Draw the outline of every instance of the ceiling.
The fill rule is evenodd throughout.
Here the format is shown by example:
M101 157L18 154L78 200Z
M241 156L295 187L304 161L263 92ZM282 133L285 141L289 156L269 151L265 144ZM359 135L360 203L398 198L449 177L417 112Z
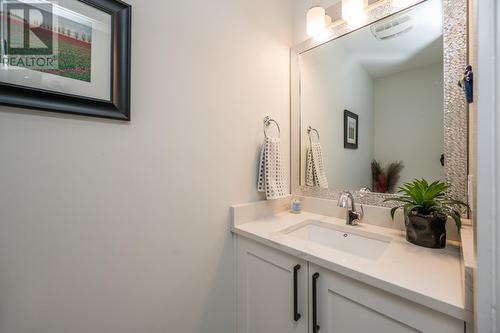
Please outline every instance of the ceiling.
M379 40L372 33L370 26L365 27L330 43L330 45L342 45L355 61L361 64L372 77L377 78L412 69L436 63L441 62L443 57L442 24L442 0L429 0L407 11L390 16L388 20L392 19L399 15L410 15L413 28L409 32L388 40Z

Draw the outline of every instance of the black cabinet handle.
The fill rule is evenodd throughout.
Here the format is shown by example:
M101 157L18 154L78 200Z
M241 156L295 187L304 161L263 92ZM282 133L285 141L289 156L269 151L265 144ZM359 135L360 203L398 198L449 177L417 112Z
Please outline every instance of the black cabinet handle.
M320 327L317 323L317 281L319 277L319 273L315 273L312 277L312 304L313 310L312 308L313 314L313 333L315 333L319 332L320 328Z
M294 279L293 283L294 295L294 314L293 312L294 317L294 321L297 322L301 319L301 315L298 311L298 272L301 268L301 266L297 264L294 268Z

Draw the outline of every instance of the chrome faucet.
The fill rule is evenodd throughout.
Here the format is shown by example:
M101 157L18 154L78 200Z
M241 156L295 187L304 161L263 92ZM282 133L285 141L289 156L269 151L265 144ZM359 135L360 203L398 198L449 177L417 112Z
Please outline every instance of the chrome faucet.
M341 195L338 202L338 207L346 208L346 224L353 226L357 225L363 219L364 213L363 205L360 205L361 211L359 212L357 211L355 201L352 193L348 191L344 191ZM350 206L349 204L350 201Z

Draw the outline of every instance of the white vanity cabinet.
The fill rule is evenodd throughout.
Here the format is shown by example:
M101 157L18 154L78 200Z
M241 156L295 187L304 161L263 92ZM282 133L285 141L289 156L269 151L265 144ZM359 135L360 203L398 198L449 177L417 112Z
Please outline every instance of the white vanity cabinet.
M464 333L464 322L355 280L248 239L237 235L237 333L398 333L413 332L436 333ZM300 313L300 318L295 317L295 312Z
M311 331L315 333L313 328L315 323L319 328L318 332L331 333L362 333L366 332L395 333L419 332L430 333L464 333L464 322L432 310L394 295L309 263L311 297L310 298L310 323Z
M237 333L308 333L308 266L307 262L273 249L242 238L238 236L237 247Z

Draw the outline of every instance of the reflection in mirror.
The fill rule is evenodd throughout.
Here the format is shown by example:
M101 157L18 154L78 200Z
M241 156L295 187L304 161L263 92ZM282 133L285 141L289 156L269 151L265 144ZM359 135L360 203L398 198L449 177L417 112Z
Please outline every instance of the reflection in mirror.
M301 157L301 185L320 187L324 188L357 190L367 188L374 192L394 193L399 185L417 178L432 180L444 179L444 170L442 162L444 136L443 123L443 49L442 0L429 0L403 12L396 14L301 54L300 59Z

